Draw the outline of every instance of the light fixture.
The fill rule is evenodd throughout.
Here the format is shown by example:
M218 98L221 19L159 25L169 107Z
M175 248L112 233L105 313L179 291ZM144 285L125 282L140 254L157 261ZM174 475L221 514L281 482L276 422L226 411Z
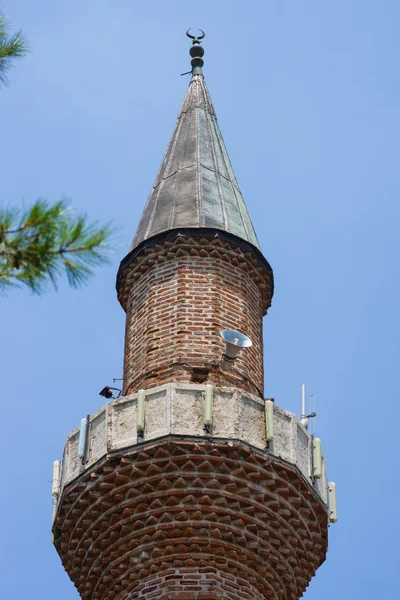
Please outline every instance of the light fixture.
M252 341L245 335L239 332L232 330L224 330L220 334L226 344L225 352L224 352L221 363L221 367L225 370L230 370L233 364L236 359L238 354L241 349L250 347L252 345Z
M108 399L120 397L122 392L121 391L119 388L117 388L109 386L105 386L98 394ZM118 396L114 396L112 390L118 391L119 392Z

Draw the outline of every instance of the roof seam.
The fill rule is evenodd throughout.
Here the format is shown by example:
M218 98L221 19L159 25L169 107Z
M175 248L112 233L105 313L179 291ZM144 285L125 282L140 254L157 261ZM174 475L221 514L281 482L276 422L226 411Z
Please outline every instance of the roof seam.
M218 173L220 177L231 183L240 194L240 190L230 178L221 173L218 167L214 169L204 164L200 159L200 163L203 168L211 172ZM172 173L168 175L163 177L160 182L153 186L153 190L157 189L160 184L164 181L172 177L180 171L194 167L196 164L195 162L188 165L181 166ZM185 143L186 146L186 140Z
M165 163L164 172L166 172L171 163L180 130L182 125L181 121L177 122L176 127L169 145L168 144L167 152L165 158L166 159ZM159 189L157 192L152 213L151 214L145 234L145 238L149 237L148 236L154 221L154 218L161 193L162 188L165 181L165 179L163 176L160 185ZM173 139L172 148L171 147L171 142Z
M189 125L189 121L186 119L181 121L181 127L183 131L185 122L186 128L184 134L184 140L181 149L180 147L179 161L179 165L177 171L175 171L176 175L175 181L174 190L173 204L169 220L168 228L171 229L174 221L175 216L176 196L176 190L178 186L178 183L180 179L179 174L183 170L182 165L183 156L185 155L185 151L187 142L187 133Z
M254 228L239 186L236 179L207 87L202 77L194 76L186 93L182 105L174 130L149 197L132 245L132 249L154 235L179 227L199 228L209 226L234 234L259 247Z
M203 226L202 211L202 200L201 173L200 151L200 147L199 138L200 140L199 131L199 113L197 107L195 112L196 126L196 162L197 166L196 189L196 202L198 214L198 222L199 226ZM196 84L196 88L197 94L199 90Z
M217 183L221 206L222 213L223 215L224 227L229 230L229 218L227 213L220 181L219 177L219 173L217 167L217 161L216 157L214 141L214 137L211 133L211 127L209 126L210 133L211 147L215 169Z
M182 116L187 114L192 111L199 109L209 114L216 119L216 118L215 114L206 108L201 107L203 106L195 105L197 106L192 106L185 110L180 112L180 113L177 118L179 120Z
M242 204L244 202L242 194L239 186L237 182L229 156L226 151L224 153L224 145L222 135L217 122L213 122L213 125L217 131L217 138L218 142L225 165L227 171L230 176L229 180L236 202L244 231L248 240L253 240L254 236L257 243L258 243L257 237L254 230L254 228L252 225L252 232L248 230L248 227L243 215ZM252 237L252 233L255 234Z

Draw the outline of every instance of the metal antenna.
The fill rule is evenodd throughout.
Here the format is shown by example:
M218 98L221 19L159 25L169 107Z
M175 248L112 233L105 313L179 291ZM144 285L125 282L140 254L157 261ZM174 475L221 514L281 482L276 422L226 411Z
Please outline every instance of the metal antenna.
M311 393L309 398L310 402L310 413L311 413L308 417L312 419L310 425L310 431L311 435L315 435L316 429L316 397L315 393Z
M306 388L305 384L301 384L301 422L304 427L308 430L309 424L309 419L314 418L315 420L316 414L316 397L314 393L311 394L309 400L310 407L309 408L309 414L307 414L306 399ZM313 424L313 428L312 435L315 433L316 423L314 419Z
M308 429L308 419L306 415L306 388L305 384L301 384L301 422L306 429Z

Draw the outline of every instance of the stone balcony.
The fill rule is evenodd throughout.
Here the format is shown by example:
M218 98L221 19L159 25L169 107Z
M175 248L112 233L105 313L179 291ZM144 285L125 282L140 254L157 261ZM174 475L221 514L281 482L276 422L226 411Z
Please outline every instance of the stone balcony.
M294 414L275 405L273 409L274 441L266 443L265 412L264 401L256 396L233 387L214 388L213 407L213 423L211 432L205 431L203 424L205 385L195 384L170 383L146 391L145 410L145 429L142 436L137 433L137 394L125 396L108 403L90 417L87 436L86 462L84 466L78 454L79 427L69 434L64 451L60 486L57 496L59 502L64 489L106 457L131 452L151 442L172 437L180 439L200 438L231 443L236 442L247 446L258 452L294 467L322 502L327 506L327 485L325 459L322 455L322 478L314 479L312 475L312 437L302 425Z
M138 404L143 407L143 395L133 394L112 401L90 417L86 433L84 459L78 456L80 429L74 430L67 438L60 478L58 464L53 485L54 508L53 541L64 566L83 600L124 600L132 598L191 598L269 600L298 600L326 556L328 515L325 463L322 455L322 474L318 480L313 477L313 439L293 414L274 405L267 415L265 401L243 390L231 387L213 387L212 425L205 428L203 423L210 418L205 385L170 383L146 390L143 431L138 432ZM272 416L274 439L267 442L266 433L270 437ZM237 590L228 596L226 589ZM143 421L139 413L140 429Z

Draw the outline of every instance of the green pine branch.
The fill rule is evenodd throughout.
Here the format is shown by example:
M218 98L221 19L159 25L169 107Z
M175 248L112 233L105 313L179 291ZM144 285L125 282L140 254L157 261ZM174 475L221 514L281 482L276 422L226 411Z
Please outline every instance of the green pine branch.
M13 34L9 34L7 21L0 9L0 84L5 85L8 83L7 73L13 64L14 59L21 57L27 53L27 47L23 36L21 30Z
M100 227L95 223L89 223L85 215L76 215L63 199L52 205L40 198L26 211L14 208L0 209L0 291L5 291L9 288L24 285L40 295L50 283L56 288L58 278L65 273L71 287L79 287L86 282L93 272L93 268L107 262L111 248L109 244L110 237L114 230L110 225Z

